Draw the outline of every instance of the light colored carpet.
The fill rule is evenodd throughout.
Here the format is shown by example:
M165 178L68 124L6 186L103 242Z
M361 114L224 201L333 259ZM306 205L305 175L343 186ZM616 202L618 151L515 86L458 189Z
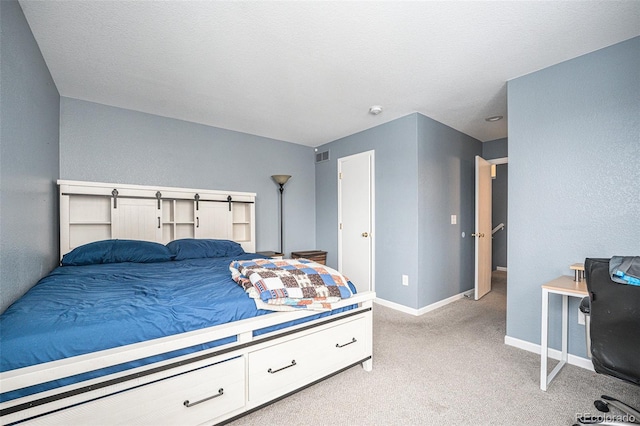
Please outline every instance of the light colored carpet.
M232 425L514 425L569 425L574 424L576 413L596 413L592 402L603 394L611 395L634 406L640 406L640 388L568 364L551 383L547 392L542 392L539 387L540 356L505 345L506 272L494 272L493 291L479 301L462 299L419 317L415 317L374 304L374 341L373 372L366 372L357 366L233 422Z

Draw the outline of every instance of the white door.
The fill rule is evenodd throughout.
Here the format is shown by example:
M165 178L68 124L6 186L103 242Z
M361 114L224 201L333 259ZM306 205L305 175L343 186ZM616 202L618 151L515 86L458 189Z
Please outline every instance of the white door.
M149 241L162 242L162 230L161 225L162 211L158 207L158 201L153 199L117 198L115 204L115 208L112 203L111 218L111 237L115 239L132 239Z
M338 251L338 268L356 287L358 292L373 290L374 286L374 195L374 151L366 152L338 159L338 208L339 212Z
M491 291L491 287L492 225L492 214L491 207L492 197L491 164L480 156L476 156L475 197L475 232L471 235L475 237L475 300L479 299Z

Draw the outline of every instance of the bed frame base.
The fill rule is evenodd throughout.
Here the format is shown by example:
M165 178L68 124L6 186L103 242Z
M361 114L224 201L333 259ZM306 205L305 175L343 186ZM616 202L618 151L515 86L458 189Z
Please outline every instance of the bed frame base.
M368 372L372 367L372 294L361 293L355 296L359 302L359 308L253 338L250 330L237 333L237 342L169 360L0 404L0 424L86 424L88 420L99 418L106 424L214 424L231 421L359 364ZM288 321L302 314L297 312L282 312L246 321L242 328L260 329L262 325ZM13 386L20 377L14 371L0 374L0 385L6 390L5 384ZM51 366L54 362L24 369L61 370L65 376L69 365ZM105 364L111 355L90 354L95 363ZM219 337L221 325L210 329L209 335ZM186 406L186 401L202 401L201 405ZM290 365L292 360L295 364L290 368L281 368ZM220 397L212 398L222 389Z

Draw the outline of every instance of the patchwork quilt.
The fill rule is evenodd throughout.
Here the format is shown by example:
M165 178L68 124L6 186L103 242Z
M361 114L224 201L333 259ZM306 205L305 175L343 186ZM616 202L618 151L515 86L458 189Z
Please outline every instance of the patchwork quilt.
M351 291L347 283L348 279L336 270L303 258L283 260L267 259L241 260L231 262L229 267L233 280L243 287L250 297L254 299L259 309L282 310L307 309L324 311L333 309L331 304L352 296Z

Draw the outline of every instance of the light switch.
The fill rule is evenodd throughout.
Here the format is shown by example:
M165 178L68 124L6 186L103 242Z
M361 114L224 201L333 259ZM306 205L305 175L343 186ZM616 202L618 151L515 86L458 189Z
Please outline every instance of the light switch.
M455 215L451 215L451 224L453 225L457 224L457 216Z

